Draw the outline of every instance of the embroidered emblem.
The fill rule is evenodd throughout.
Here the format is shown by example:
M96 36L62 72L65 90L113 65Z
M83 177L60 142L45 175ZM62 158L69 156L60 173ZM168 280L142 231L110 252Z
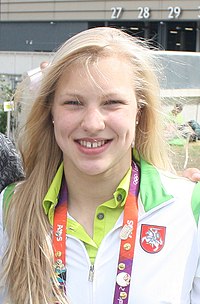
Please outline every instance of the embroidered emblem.
M166 227L162 226L150 225L142 224L141 229L140 240L140 244L143 249L144 250L149 253L156 253L160 251L164 246L165 241Z

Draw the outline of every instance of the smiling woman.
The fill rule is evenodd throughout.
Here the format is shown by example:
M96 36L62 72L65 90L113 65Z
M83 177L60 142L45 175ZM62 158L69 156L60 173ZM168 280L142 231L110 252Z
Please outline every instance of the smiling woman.
M195 304L200 301L199 233L200 189L199 185L171 173L172 167L167 154L167 147L163 138L161 108L158 83L154 68L153 52L143 43L119 30L105 27L92 29L82 32L71 38L58 50L52 62L44 69L39 91L29 115L24 132L21 136L21 151L23 158L26 178L23 182L7 187L1 196L2 227L2 290L1 299L14 304L42 304L65 303L100 304L104 303L123 304L155 304L168 303ZM82 287L80 293L77 287L77 283Z
M52 109L52 115L54 122L54 129L56 141L63 152L63 158L65 166L67 169L66 173L69 185L72 174L76 169L76 175L85 174L94 175L108 172L114 170L121 172L121 179L129 168L131 160L131 144L135 139L135 124L138 108L133 82L134 77L133 72L130 66L127 62L121 62L117 56L107 54L106 58L99 58L97 63L95 57L90 64L89 62L86 70L84 65L79 63L80 59L75 63L68 67L59 80L56 87ZM108 81L112 78L112 82Z

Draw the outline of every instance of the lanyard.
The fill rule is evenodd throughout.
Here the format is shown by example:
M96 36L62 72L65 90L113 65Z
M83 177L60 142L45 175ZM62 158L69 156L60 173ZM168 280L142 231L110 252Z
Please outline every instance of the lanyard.
M118 263L116 282L114 296L113 304L126 304L128 303L130 283L131 278L132 268L134 253L135 243L138 218L138 205L137 201L139 189L139 172L138 168L134 162L132 165L132 171L130 183L129 192L125 205L124 212L123 227L120 234L121 241L120 245L120 249Z
M139 170L136 164L133 162L129 191L124 210L123 228L120 233L120 239L121 239L116 281L113 304L127 304L128 300L130 283L134 253L136 234L138 215L137 199L139 190ZM59 195L59 199L54 214L53 237L54 263L54 269L60 286L65 292L66 270L66 238L67 216L67 186L64 178L63 178Z
M63 177L60 191L59 196L58 204L57 204L54 215L53 234L53 241L54 261L54 270L61 289L65 290L66 272L66 240L67 218L67 188L65 180L63 174Z

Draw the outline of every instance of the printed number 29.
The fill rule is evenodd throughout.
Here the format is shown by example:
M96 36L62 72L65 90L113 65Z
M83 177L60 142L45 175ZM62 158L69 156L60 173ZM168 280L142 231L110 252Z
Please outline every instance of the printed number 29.
M181 12L181 8L179 7L168 7L169 13L168 18L171 19L178 18L180 16Z

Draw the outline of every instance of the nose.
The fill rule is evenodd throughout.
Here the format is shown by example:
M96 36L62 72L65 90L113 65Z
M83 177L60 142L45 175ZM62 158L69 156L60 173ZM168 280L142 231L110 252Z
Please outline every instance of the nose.
M99 109L95 108L89 108L91 109L86 109L81 123L81 127L87 132L92 133L92 134L102 130L105 128L105 121L104 116L100 113Z

